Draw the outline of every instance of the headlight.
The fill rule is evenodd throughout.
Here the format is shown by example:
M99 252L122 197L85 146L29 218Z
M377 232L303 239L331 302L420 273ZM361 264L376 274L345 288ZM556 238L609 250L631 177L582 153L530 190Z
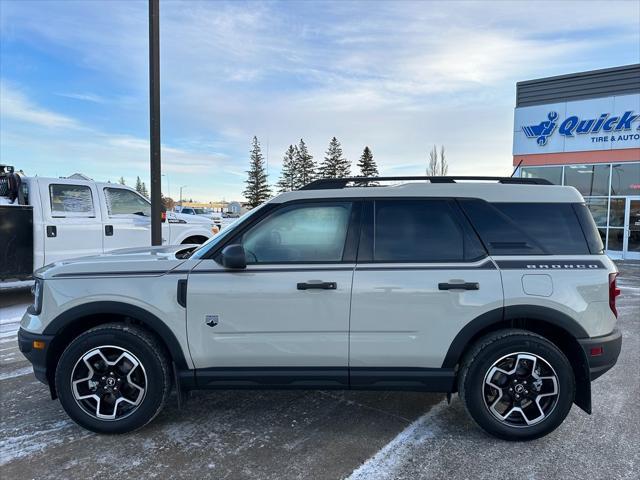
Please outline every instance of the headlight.
M36 278L33 287L32 285L31 291L34 297L34 302L31 309L32 310L30 313L37 315L41 313L42 306L43 286L43 280L39 278Z
M220 230L220 228L214 224L214 225L211 226L211 230L212 234L216 235Z

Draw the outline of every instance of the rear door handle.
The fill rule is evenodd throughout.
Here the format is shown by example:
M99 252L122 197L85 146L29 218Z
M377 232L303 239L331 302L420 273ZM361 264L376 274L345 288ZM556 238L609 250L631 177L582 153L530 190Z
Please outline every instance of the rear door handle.
M114 232L114 230L113 225L105 225L105 236L113 236Z
M465 282L463 283L439 283L438 286L439 290L479 290L479 283L475 282Z
M316 289L329 290L333 290L337 289L337 282L304 282L302 283L297 283L297 289L300 290Z
M58 227L49 225L46 227L46 231L47 237L52 238L57 237L57 228Z

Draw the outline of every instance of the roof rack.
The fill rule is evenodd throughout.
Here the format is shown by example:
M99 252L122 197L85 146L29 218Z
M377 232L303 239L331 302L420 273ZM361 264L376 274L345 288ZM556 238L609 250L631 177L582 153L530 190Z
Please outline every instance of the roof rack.
M343 189L350 183L354 183L358 186L364 186L368 183L384 181L404 181L427 180L431 183L456 183L459 181L493 181L504 184L552 185L548 180L540 178L524 178L480 176L395 176L391 177L357 177L318 179L298 189L301 190Z

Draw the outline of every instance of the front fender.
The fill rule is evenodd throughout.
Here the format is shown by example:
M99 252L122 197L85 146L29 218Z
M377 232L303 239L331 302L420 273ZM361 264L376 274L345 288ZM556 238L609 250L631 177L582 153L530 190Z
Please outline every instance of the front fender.
M180 343L170 328L154 314L140 307L130 304L112 301L95 301L70 308L57 316L44 328L43 335L58 336L83 318L99 315L106 316L129 317L138 321L144 326L154 333L164 342L177 366L181 368L189 368L189 364Z

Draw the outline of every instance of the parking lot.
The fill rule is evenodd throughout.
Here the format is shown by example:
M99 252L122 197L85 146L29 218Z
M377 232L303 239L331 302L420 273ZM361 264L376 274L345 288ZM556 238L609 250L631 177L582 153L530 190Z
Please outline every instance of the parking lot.
M182 410L178 410L175 395L154 423L130 435L102 436L85 431L69 420L57 401L50 401L47 388L34 379L30 366L18 350L16 336L19 320L31 297L24 289L0 293L0 476L6 479L41 478L148 478L289 479L306 478L321 479L540 478L636 479L640 477L640 451L638 447L640 382L640 263L620 263L619 325L624 335L622 351L617 367L593 384L593 415L589 416L574 406L563 426L547 437L527 443L509 443L489 437L470 420L456 396L448 406L443 395L415 393L322 391L250 391L194 392Z

